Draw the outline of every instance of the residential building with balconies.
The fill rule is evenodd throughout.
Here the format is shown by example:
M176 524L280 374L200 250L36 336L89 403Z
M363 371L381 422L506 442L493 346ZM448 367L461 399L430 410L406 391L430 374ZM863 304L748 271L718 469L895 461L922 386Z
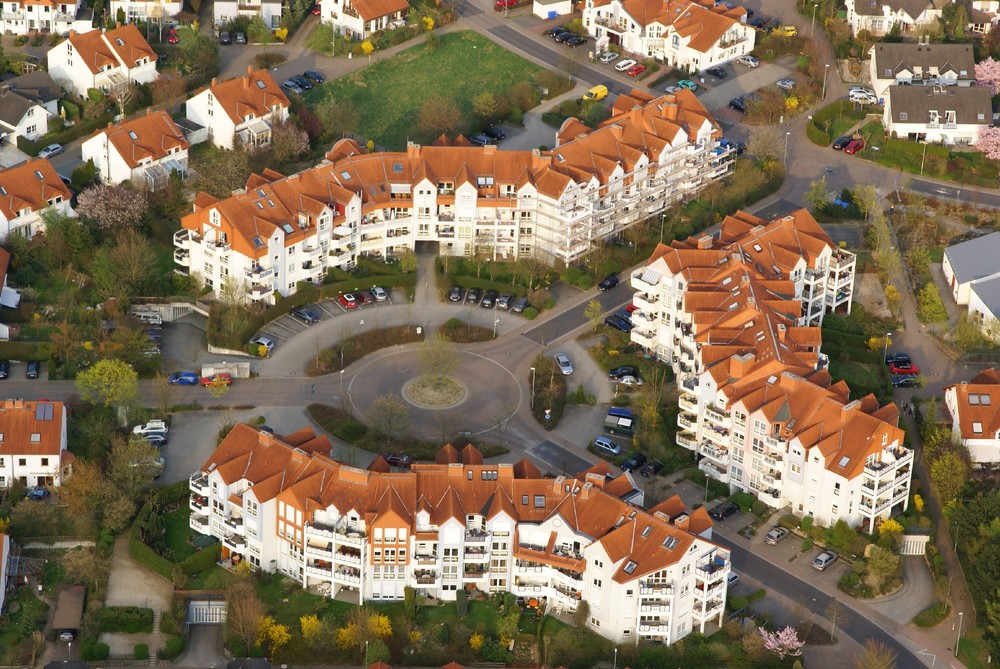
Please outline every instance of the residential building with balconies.
M75 0L71 2L52 0L6 0L0 10L0 32L20 35L35 31L46 31L55 34L64 34L72 30L84 32L94 30L91 24L93 12L87 8L86 4Z
M213 78L210 85L194 94L186 103L186 118L207 129L208 140L219 148L232 149L237 141L246 147L260 147L270 145L273 126L287 121L291 102L267 70L254 71L253 66L248 66L246 74L220 82Z
M104 183L113 184L129 181L138 188L156 190L167 185L171 174L175 173L182 178L186 176L189 144L181 130L166 111L147 109L147 114L116 124L110 124L83 142L81 148L83 162L91 160L97 169L98 176Z
M156 66L158 57L134 24L126 24L107 31L93 31L81 33L71 30L67 39L48 51L49 72L53 80L65 89L80 97L86 97L88 89L97 89L107 93L113 93L132 84L152 83L158 77Z
M321 21L329 22L345 36L357 40L365 40L376 32L405 26L410 7L406 0L320 0L319 4Z
M582 600L590 605L589 627L617 642L642 639L670 644L710 623L721 624L730 562L728 552L711 541L711 522L704 508L688 512L676 496L647 511L619 500L613 492L616 479L608 479L600 465L576 476L547 479L527 459L514 464L484 464L481 452L471 445L460 450L446 444L433 464L415 464L406 472L394 472L380 456L365 471L327 458L330 443L307 429L284 438L239 424L191 479L192 530L221 538L223 565L230 567L246 559L257 569L284 573L315 593L357 601L402 599L407 585L421 594L452 601L457 591L471 586L486 592L511 592L525 599L546 599L549 611L574 611Z
M213 18L216 27L220 27L240 17L249 17L260 16L268 27L275 29L279 28L282 14L282 3L278 0L222 0L214 3Z
M583 12L583 25L599 44L616 45L627 52L643 58L651 57L672 67L691 72L698 72L733 60L754 50L756 29L746 24L747 13L745 9L720 3L667 0L650 4L636 4L623 0L587 0Z
M118 16L119 8L125 13L126 19L129 23L137 23L149 20L157 21L177 16L183 9L183 2L179 0L110 0L110 11L112 16Z

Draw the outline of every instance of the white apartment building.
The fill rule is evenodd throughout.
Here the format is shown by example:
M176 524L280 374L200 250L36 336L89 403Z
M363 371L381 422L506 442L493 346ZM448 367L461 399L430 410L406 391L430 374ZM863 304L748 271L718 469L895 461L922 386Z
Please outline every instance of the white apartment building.
M239 17L249 17L260 16L266 25L273 29L279 29L283 3L279 0L222 0L214 3L214 11L213 15L215 24L218 27L230 22Z
M985 370L968 382L964 382L946 387L944 393L944 402L952 418L952 427L954 439L968 449L972 462L976 465L994 465L1000 462L1000 391L1000 371L994 368ZM993 402L993 396L996 391L997 401Z
M107 31L92 31L84 33L70 31L68 39L48 51L49 72L55 82L78 97L86 97L88 90L94 88L108 93L128 84L152 83L158 76L156 68L157 56L134 24L126 24Z
M321 21L330 23L344 35L356 40L363 40L380 31L404 25L411 6L406 0L319 0Z
M871 86L878 98L886 98L889 87L894 85L939 86L972 86L975 80L974 57L972 44L930 44L926 38L919 43L892 43L876 42L870 49L869 70Z
M936 23L942 16L942 8L946 2L934 2L930 0L845 0L846 19L855 36L862 30L866 30L879 37L891 31L893 25L898 24L903 34L911 34L924 26Z
M641 58L651 57L672 67L692 72L698 72L733 60L754 50L756 29L746 24L747 12L741 7L728 7L724 4L698 0L656 0L652 2L636 3L629 0L586 0L582 15L583 25L596 40L601 50L612 44Z
M627 504L605 491L605 474L585 472L575 477L542 478L537 468L525 459L515 464L483 464L481 453L471 445L459 451L446 445L435 464L415 464L409 472L393 472L380 456L364 471L327 458L330 443L307 428L283 439L240 424L191 478L191 529L220 538L224 560L234 563L244 560L265 571L281 571L311 590L329 596L355 596L360 601L403 599L405 587L445 600L454 600L457 589L475 588L485 592L512 592L529 599L545 599L550 610L573 611L582 600L589 603L591 629L618 643L647 640L670 644L710 623L721 624L730 568L729 552L710 541L712 522L703 508L688 513L677 496L647 511Z
M286 121L289 115L290 101L267 70L254 71L253 66L248 66L247 74L220 82L213 78L211 84L198 92L186 102L186 118L206 128L209 140L219 148L232 149L237 140L245 146L260 147L270 144L272 126Z
M849 310L855 266L855 256L836 247L806 210L769 222L741 212L724 220L718 233L658 247L647 265L633 274L634 304L632 340L672 363L680 389L677 443L701 456L699 467L713 478L750 493L776 509L790 506L796 515L809 515L826 526L841 518L872 532L880 521L907 505L913 452L903 448L903 432L896 425L898 413L894 404L881 407L872 396L851 402L846 384L832 384L822 353L820 326L824 314L839 309Z
M0 400L0 488L7 488L17 481L26 486L60 486L74 458L67 450L67 427L66 412L61 402L16 400Z
M494 147L409 145L406 152L368 153L351 139L338 142L319 166L287 178L272 172L253 176L245 188L222 202L202 193L175 238L175 259L183 272L199 273L216 288L225 277L245 278L251 300L273 300L273 292L290 295L298 281L319 281L330 267L349 267L360 254L388 258L420 241L438 242L442 255L468 256L485 252L497 259L530 255L561 266L583 258L592 245L651 217L729 172L736 153L719 147L720 129L690 91L655 98L636 91L617 98L612 117L596 131L571 118L560 128L552 151L502 151Z
M83 142L81 148L83 161L92 160L97 169L99 177L104 183L115 184L130 180L136 187L155 190L166 185L172 172L176 172L183 177L187 170L189 145L182 131L165 110L155 111L148 108L146 114L117 124L110 124Z
M45 228L44 214L49 211L68 216L76 216L71 206L71 193L61 179L48 159L29 159L25 163L0 171L0 241L11 234L17 234L30 239Z
M0 6L0 32L21 35L34 31L46 31L56 34L64 34L72 30L83 32L92 31L92 11L88 9L86 3L75 0L71 2L52 0L5 0Z
M125 13L126 21L132 23L149 20L158 20L173 17L180 13L183 9L183 2L179 0L175 1L157 0L111 0L110 5L111 15L117 17L119 8Z

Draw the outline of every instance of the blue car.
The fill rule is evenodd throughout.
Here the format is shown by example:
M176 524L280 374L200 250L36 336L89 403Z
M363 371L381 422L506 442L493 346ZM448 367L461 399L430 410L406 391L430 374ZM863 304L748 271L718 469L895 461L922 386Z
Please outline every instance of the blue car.
M200 381L199 375L193 372L174 372L169 377L169 383L175 385L197 385Z
M48 497L50 493L45 487L39 486L35 486L26 491L26 497L31 500L36 500L34 501L42 500Z

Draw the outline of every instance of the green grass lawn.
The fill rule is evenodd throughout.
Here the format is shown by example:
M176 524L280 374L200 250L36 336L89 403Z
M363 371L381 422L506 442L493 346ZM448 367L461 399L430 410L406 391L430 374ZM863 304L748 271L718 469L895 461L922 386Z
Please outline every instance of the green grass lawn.
M404 150L408 139L426 143L433 138L425 136L416 128L416 120L420 109L428 100L451 99L457 104L467 124L472 114L472 98L479 93L491 92L499 99L512 85L530 80L541 68L486 38L471 31L461 31L440 36L441 46L433 50L422 44L406 50L392 58L378 62L349 75L316 87L305 96L311 106L332 98L352 100L361 114L356 133L392 150Z
M191 535L189 521L191 512L190 507L185 505L176 510L163 516L166 543L171 549L173 562L180 562L197 552L197 548L186 541Z

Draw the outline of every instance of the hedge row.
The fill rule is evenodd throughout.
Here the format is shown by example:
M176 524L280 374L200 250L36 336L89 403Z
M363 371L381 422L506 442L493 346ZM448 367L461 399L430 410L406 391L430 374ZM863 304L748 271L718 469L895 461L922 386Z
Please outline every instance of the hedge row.
M180 566L184 574L191 576L202 572L210 568L217 563L221 555L221 543L216 543L201 549L181 562Z
M154 507L151 502L147 502L139 511L130 530L129 541L129 547L130 557L148 569L168 580L172 580L172 575L175 564L157 553L141 539L141 526L152 512ZM159 488L156 492L156 501L159 507L180 501L188 495L189 487L187 479ZM185 563L191 561L198 553L186 559Z
M47 343L42 343L15 341L5 341L0 343L0 359L25 361L30 360L48 360L51 356L51 345Z
M77 139L88 135L101 128L105 127L113 118L113 114L106 114L96 119L85 121L77 121L74 125L55 132L50 132L44 135L37 140L33 141L20 136L16 139L18 148L31 156L36 156L41 149L51 144L56 143L65 145Z
M140 633L149 633L153 631L153 609L130 606L106 606L95 611L93 616L99 632Z

